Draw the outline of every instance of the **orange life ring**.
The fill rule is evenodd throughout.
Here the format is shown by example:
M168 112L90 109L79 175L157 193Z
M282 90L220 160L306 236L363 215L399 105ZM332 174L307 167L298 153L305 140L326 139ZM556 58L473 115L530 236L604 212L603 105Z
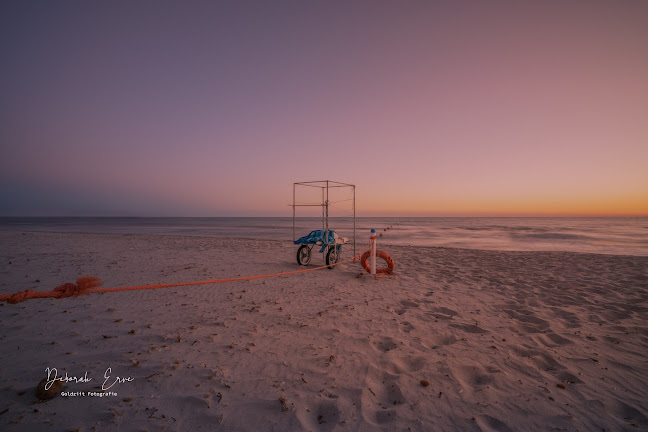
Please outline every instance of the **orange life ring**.
M390 274L394 271L395 263L394 261L386 252L379 250L376 251L376 256L386 261L388 267L380 268L376 268L376 274ZM371 250L367 250L361 257L361 265L367 272L371 273L371 267L367 260L371 254Z

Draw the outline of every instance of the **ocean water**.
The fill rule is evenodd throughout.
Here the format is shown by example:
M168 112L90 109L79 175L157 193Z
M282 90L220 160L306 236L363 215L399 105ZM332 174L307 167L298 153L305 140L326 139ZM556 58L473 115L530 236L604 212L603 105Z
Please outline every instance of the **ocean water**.
M632 218L357 218L355 233L356 243L361 247L368 243L371 227L379 232L379 244L427 246L495 250L526 251L565 251L610 254L648 256L648 217ZM253 238L279 240L293 240L293 218L153 218L103 217L8 218L0 218L0 230L175 235ZM353 238L353 218L329 218L329 228L346 237ZM322 218L298 218L294 238L308 234L311 230L322 228Z

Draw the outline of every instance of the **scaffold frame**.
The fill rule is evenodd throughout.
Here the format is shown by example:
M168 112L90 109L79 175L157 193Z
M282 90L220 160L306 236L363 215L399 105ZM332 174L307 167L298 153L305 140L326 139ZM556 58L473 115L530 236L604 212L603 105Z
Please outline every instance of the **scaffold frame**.
M325 245L328 249L329 227L329 208L331 204L329 200L329 189L334 188L350 188L352 192L353 230L352 243L353 241L353 254L356 255L356 185L328 180L317 181L297 182L293 183L293 201L292 205L293 215L293 226L292 230L293 241L298 240L295 233L296 219L297 217L296 212L298 207L322 207L322 230L324 230L324 237L327 242ZM322 192L322 196L321 203L305 204L297 204L296 199L297 187L309 187L320 188Z

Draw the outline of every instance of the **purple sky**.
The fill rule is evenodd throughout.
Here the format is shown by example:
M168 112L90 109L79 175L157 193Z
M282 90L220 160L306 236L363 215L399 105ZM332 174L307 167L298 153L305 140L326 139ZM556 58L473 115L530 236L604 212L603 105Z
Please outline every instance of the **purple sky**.
M324 2L280 1L109 1L101 2L5 1L0 3L0 155L0 215L289 216L293 182L328 179L357 184L358 215L569 215L648 214L648 2L644 1L330 1Z

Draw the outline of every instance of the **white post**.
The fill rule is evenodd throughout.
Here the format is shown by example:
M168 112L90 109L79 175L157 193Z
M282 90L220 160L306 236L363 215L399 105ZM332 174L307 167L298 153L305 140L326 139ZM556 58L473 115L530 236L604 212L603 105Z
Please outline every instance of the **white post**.
M371 263L370 261L371 269L371 274L374 275L376 274L376 264L377 238L375 229L371 229Z

